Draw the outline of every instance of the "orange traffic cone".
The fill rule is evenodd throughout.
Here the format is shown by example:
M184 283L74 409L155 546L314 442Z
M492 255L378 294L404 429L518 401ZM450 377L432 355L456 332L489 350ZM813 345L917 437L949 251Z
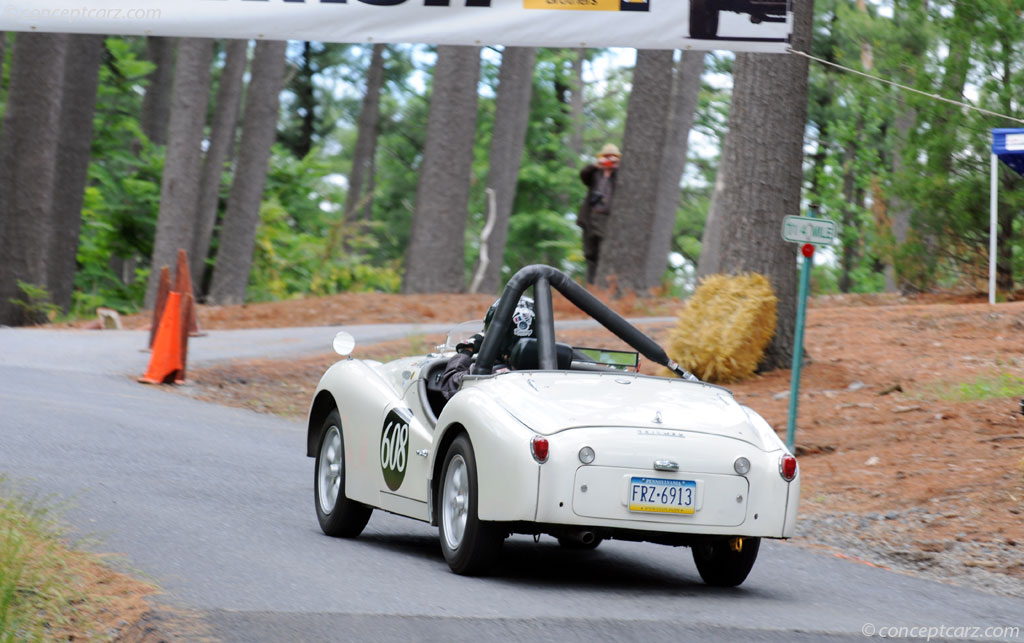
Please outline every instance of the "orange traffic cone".
M171 289L170 273L168 265L161 268L156 299L154 304L153 319L151 324L149 342L149 347L152 348L159 327L162 319L168 293Z
M144 383L157 384L174 381L183 381L183 371L184 367L182 337L183 333L181 320L182 314L182 296L176 292L170 292L167 297L162 317L153 345L150 363L146 374L137 380Z
M174 285L174 291L184 295L194 293L190 272L187 254L184 249L179 249L177 259L176 271ZM185 324L188 335L193 336L201 336L202 334L198 325L198 321L194 305L186 311Z
M180 331L181 365L174 382L180 384L185 382L188 347L188 339L190 335L188 319L195 320L195 315L194 311L195 307L193 294L189 292L182 295L182 303Z

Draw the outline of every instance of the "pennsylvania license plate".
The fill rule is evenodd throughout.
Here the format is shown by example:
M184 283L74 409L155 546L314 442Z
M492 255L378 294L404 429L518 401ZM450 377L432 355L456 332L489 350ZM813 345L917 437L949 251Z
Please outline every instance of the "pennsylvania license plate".
M695 481L640 477L633 476L630 481L628 492L628 507L630 511L643 512L688 514L695 513L697 489Z

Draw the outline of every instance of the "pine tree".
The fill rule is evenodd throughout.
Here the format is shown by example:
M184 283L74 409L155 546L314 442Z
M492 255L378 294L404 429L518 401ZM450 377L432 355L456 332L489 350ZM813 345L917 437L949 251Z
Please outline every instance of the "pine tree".
M17 35L13 47L9 87L0 142L0 324L19 325L41 321L40 310L26 308L34 297L25 292L23 283L40 295L47 285L48 247L52 227L51 212L60 136L61 100L68 35L25 32Z
M252 64L252 76L246 97L237 165L220 239L209 297L209 302L221 305L244 303L260 217L260 208L266 182L268 165L272 146L276 137L279 111L279 96L282 86L287 41L259 41L256 46Z
M60 135L52 207L52 231L49 246L48 286L53 302L66 313L71 306L84 195L92 149L94 116L105 37L97 35L71 35L68 40L63 81Z
M146 308L153 308L161 266L175 266L178 249L192 249L196 227L196 212L199 196L202 159L202 149L210 88L214 40L199 38L185 38L179 44L173 84L167 150L161 189L160 207L145 301Z
M429 120L418 185L410 240L406 256L403 291L407 293L460 292L465 289L465 234L468 211L469 188L477 115L477 88L480 70L480 49L476 47L456 46L440 46L438 50L434 74Z

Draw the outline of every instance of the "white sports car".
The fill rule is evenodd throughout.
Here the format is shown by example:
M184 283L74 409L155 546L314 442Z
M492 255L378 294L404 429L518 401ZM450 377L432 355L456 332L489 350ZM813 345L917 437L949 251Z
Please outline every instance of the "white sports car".
M443 553L453 571L462 574L484 574L499 556L503 540L512 533L553 535L564 547L593 548L605 538L689 546L702 579L711 585L734 586L744 582L756 558L761 538L788 538L794 533L799 497L798 463L765 420L723 388L698 381L669 359L662 348L555 268L536 265L519 270L506 287L460 388L447 400L440 382L458 343L482 327L482 322L458 327L438 352L384 363L349 358L332 365L320 380L309 414L307 456L315 458L314 501L321 529L330 536L358 537L374 507L437 525ZM637 351L633 352L580 349L555 341L551 287ZM511 333L521 295L532 286L536 306L533 333ZM638 353L678 374L678 378L651 377L637 373ZM334 348L347 356L354 346L351 336L340 332ZM503 352L503 338L511 338L512 350Z

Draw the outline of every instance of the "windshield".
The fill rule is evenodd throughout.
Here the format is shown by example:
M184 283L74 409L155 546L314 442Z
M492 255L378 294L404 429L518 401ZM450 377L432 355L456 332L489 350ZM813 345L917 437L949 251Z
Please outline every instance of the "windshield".
M442 346L438 347L440 352L455 352L457 344L467 341L474 335L478 333L483 333L484 327L484 320L475 320L461 323L450 330L446 340Z

